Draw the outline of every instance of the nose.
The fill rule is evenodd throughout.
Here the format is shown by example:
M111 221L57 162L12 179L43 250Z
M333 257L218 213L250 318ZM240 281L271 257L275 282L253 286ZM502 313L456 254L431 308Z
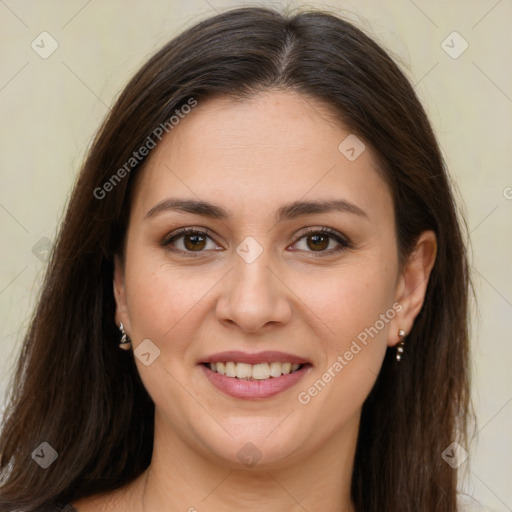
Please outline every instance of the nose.
M292 316L291 299L291 291L286 286L276 270L270 268L269 261L264 252L255 261L248 263L236 254L234 256L234 267L227 275L223 281L223 287L216 306L216 314L219 321L225 324L235 324L246 333L256 333L268 325L287 324Z

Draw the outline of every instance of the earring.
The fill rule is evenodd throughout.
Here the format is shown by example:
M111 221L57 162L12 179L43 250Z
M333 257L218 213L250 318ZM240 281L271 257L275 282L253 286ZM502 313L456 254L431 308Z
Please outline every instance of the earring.
M119 328L121 332L122 336L119 344L119 348L125 350L129 350L131 347L131 341L128 337L124 329L122 322L121 321Z
M397 347L396 358L397 361L400 362L402 355L404 351L404 343L405 331L401 328L398 332L399 339L400 339L399 343Z

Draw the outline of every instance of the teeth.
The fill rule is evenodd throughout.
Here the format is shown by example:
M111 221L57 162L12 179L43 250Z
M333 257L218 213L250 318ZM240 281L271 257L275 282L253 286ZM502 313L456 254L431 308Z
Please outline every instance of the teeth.
M266 380L270 378L275 378L295 372L300 368L301 364L287 362L283 363L277 362L265 363L261 363L253 365L245 363L227 362L209 363L209 368L213 371L221 375L225 375L229 377L235 377L239 379L252 380Z
M252 377L252 365L244 363L237 363L236 368L236 377L240 379L248 378Z
M274 362L270 363L270 376L273 377L279 377L281 374L281 363L277 362Z
M270 376L270 367L268 363L260 363L262 364L257 364L252 367L252 375L251 375L253 379L262 380L268 379Z
M229 377L236 377L236 364L233 362L226 362L225 367L225 375Z

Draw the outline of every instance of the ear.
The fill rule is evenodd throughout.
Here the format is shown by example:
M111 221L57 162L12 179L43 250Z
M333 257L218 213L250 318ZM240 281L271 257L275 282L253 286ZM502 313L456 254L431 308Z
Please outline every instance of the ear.
M398 313L391 322L388 339L388 346L396 345L399 341L398 330L403 329L407 335L412 329L415 319L421 310L423 305L431 271L434 265L437 251L437 246L436 235L432 230L422 232L413 251L404 266L397 282L395 297L395 302L401 306L401 309L397 309Z
M117 327L122 322L126 332L130 332L130 323L126 299L125 281L124 274L124 265L120 255L115 255L114 260L114 271L113 288L115 301L116 305L115 320Z

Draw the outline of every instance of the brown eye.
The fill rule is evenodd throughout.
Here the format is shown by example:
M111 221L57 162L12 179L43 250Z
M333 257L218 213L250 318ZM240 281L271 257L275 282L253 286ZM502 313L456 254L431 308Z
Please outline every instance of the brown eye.
M351 242L345 236L330 228L320 228L312 229L302 234L295 243L296 248L306 253L318 253L314 256L327 256L341 251L352 246Z
M328 246L330 237L325 235L313 234L315 235L307 235L307 246L314 251L320 251L325 250Z
M168 235L161 243L163 246L167 247L174 252L178 252L187 255L194 255L191 253L195 253L198 255L203 252L209 252L209 250L217 250L221 249L214 241L212 237L204 231L198 229L184 228Z
M206 243L206 237L202 235L198 234L188 234L184 236L184 245L187 250L194 251L200 251L205 247Z

